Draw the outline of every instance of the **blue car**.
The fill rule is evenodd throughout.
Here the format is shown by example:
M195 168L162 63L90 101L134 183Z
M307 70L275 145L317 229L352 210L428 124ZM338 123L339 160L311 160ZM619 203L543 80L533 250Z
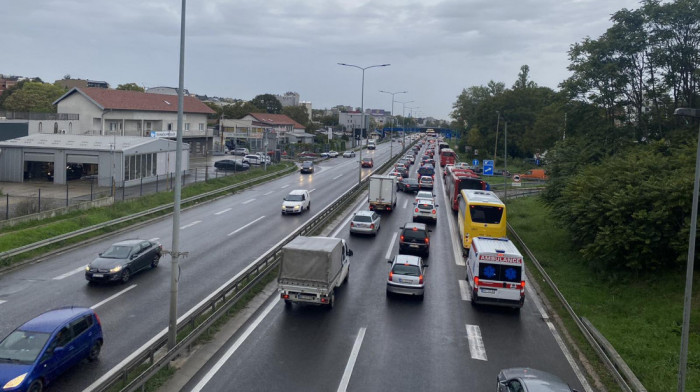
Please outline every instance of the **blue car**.
M20 326L0 342L0 390L13 392L18 391L41 392L55 379L67 370L84 359L94 361L98 358L103 342L103 338L100 320L92 309L79 307L66 307L46 312Z

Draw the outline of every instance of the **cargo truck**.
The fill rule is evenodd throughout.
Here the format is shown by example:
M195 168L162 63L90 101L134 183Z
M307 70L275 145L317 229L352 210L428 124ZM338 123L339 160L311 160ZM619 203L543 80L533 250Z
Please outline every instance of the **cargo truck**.
M282 248L282 258L278 278L278 289L282 298L285 302L285 306L289 307L294 303L302 303L316 305L323 305L333 308L335 300L335 289L348 279L349 273L349 258L353 253L343 239L327 237L310 237L298 236Z
M383 210L387 211L391 211L395 209L397 201L397 196L395 191L397 182L396 178L392 176L376 175L371 175L369 181L369 194L368 198L370 210L379 211Z

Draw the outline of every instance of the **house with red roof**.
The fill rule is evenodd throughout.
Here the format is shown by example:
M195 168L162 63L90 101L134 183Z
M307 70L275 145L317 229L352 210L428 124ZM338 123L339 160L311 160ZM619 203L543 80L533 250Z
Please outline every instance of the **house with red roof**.
M53 103L56 107L59 114L64 113L77 114L80 118L71 125L69 134L86 135L108 135L169 138L175 140L177 131L178 97L171 95L88 87L76 87L71 89ZM216 112L193 96L183 96L183 141L190 144L190 153L205 153L208 144L211 149L211 131L207 131L207 116ZM43 127L49 134L54 128L50 123Z

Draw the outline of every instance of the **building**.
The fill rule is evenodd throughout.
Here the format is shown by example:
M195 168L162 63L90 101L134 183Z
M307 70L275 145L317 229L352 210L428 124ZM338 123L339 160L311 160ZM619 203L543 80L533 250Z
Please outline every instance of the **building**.
M275 97L279 100L283 107L288 106L299 106L300 102L300 96L298 93L294 92L287 92L283 95L275 95Z
M176 155L176 142L167 139L147 138L135 136L102 136L43 134L36 134L0 142L0 181L17 182L34 179L50 179L57 184L64 184L68 181L88 175L97 179L98 186L109 186L113 183L128 186L143 182L155 181L158 176L172 175L175 171ZM187 151L189 147L183 143L183 170L187 170L189 163Z
M10 76L0 75L0 94L1 94L6 90L16 85L21 79L20 77L16 76Z
M253 113L249 113L241 119L236 120L222 119L222 126L223 130L221 142L228 145L229 147L242 145L253 151L269 151L282 148L286 144L313 143L314 135L305 132L305 127L284 114Z
M339 125L347 130L351 131L356 132L355 130L368 129L369 125L370 115L364 115L365 124L366 125L362 126L363 114L359 111L355 111L353 112L343 112L339 113Z
M66 89L76 88L83 88L92 87L97 88L108 89L109 85L107 82L103 81L88 80L78 79L72 79L67 79L55 80L54 84L58 85Z
M172 87L167 87L161 86L159 87L155 87L149 88L145 90L146 93L157 94L169 95L173 95L177 96L178 94L178 88ZM190 96L189 91L185 88L183 94L186 96Z

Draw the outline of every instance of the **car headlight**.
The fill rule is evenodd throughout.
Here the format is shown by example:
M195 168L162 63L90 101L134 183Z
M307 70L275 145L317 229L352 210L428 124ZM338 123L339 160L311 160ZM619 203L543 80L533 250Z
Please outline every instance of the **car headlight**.
M86 265L85 269L86 271L90 271L90 265Z
M28 373L21 374L23 375L18 376L11 380L6 383L3 387L4 390L17 387L18 386L23 382L26 377Z
M117 266L110 269L110 273L114 273L118 272L122 270L122 266L120 265Z
M299 205L295 205L294 208L295 210L299 210L301 206Z
M281 210L285 210L285 206L283 204L281 208L283 209Z

